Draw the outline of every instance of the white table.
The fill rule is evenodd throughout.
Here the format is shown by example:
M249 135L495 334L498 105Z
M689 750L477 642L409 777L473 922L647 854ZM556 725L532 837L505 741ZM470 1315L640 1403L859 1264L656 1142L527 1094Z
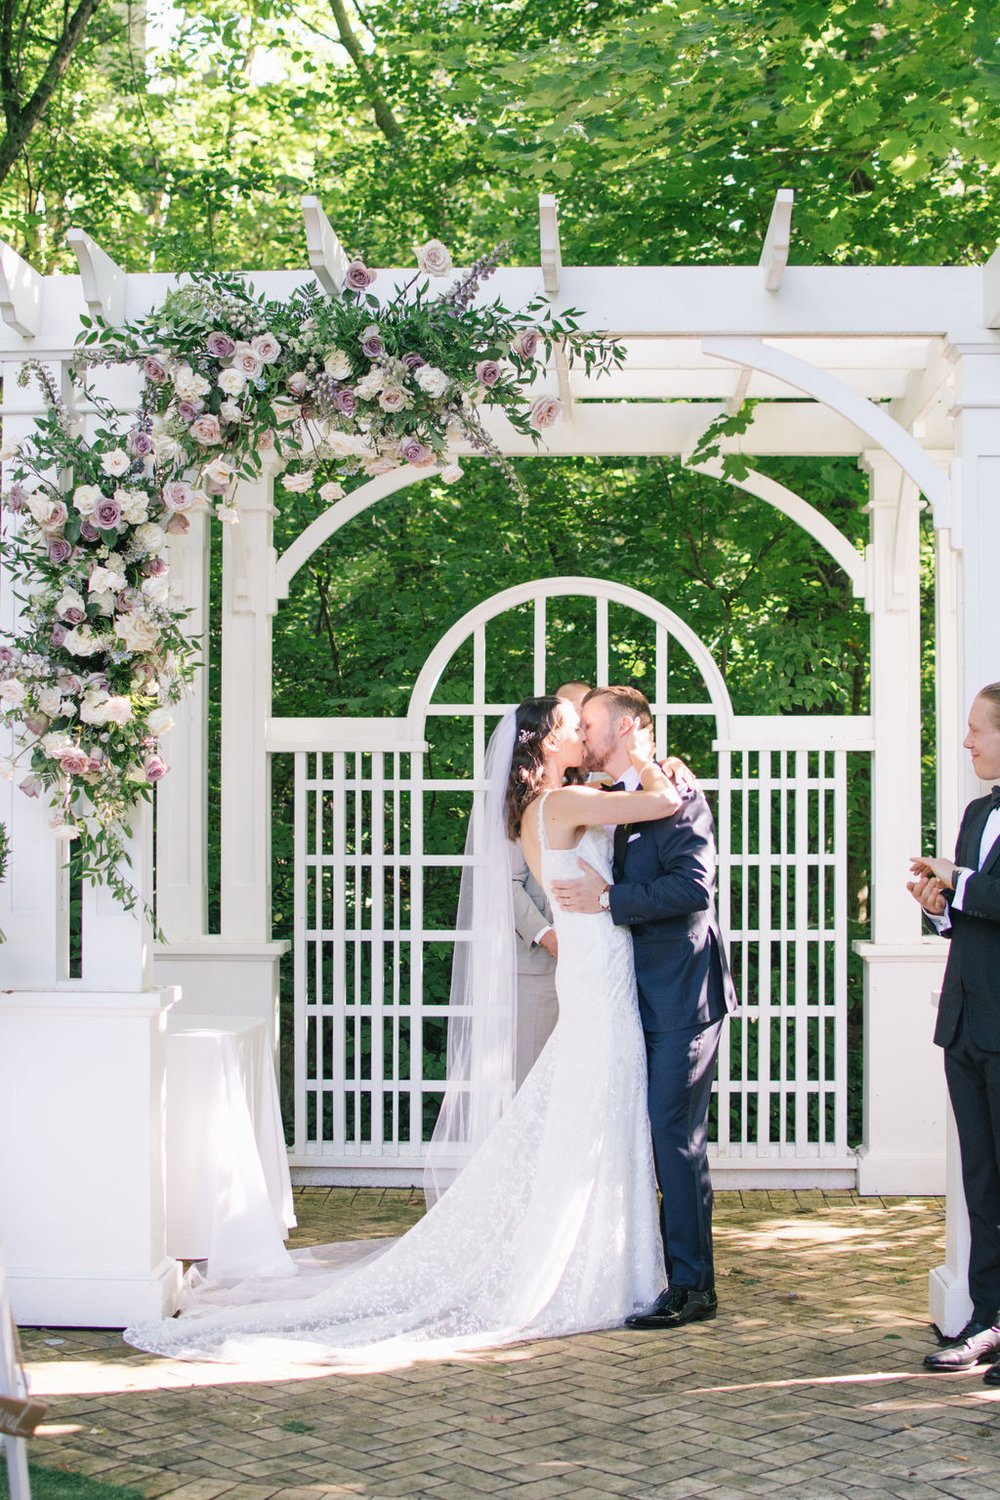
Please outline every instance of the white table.
M179 1016L167 1021L166 1108L166 1203L167 1253L179 1259L208 1260L207 1274L213 1281L246 1275L293 1275L293 1265L283 1241L295 1221L291 1186L270 1043L264 1022L253 1017Z

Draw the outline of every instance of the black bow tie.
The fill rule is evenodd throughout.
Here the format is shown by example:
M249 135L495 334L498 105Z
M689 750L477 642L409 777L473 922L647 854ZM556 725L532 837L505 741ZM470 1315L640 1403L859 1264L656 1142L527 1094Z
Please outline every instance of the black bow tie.
M600 790L607 792L620 791L625 791L625 786L622 780L609 785L605 784L600 784Z
M1000 805L1000 785L994 785L991 790L991 809L996 810Z

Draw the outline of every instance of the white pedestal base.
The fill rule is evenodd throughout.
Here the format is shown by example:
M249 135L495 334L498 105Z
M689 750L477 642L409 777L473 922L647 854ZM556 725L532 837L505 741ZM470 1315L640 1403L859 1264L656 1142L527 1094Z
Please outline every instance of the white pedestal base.
M858 1154L858 1191L864 1195L939 1194L945 1192L945 1161L946 1095L941 1052L932 1042L931 996L939 987L948 948L944 939L930 938L911 944L857 943L856 950L864 958L864 1143Z
M6 1254L8 1287L15 1317L21 1324L117 1328L136 1318L169 1315L175 1308L181 1268L165 1254L164 1083L166 1013L177 997L173 989L126 992L95 992L67 986L58 990L0 993L0 1231Z
M280 959L290 946L286 941L257 942L245 941L235 942L215 936L206 936L159 947L154 950L154 973L158 984L179 986L182 994L174 1015L253 1017L264 1021L277 1060L280 977Z
M932 1321L945 1337L955 1337L972 1315L972 1303L969 1296L965 1272L954 1274L946 1264L932 1270L928 1277L929 1308Z

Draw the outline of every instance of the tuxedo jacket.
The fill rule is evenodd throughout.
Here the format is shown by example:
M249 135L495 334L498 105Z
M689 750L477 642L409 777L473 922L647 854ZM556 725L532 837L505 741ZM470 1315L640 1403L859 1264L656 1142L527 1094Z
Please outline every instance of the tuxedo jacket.
M535 943L534 938L544 927L552 925L553 917L547 897L527 865L519 840L512 844L510 852L514 922L517 938L517 973L522 974L552 975L557 961L547 949Z
M962 910L950 909L951 929L944 934L952 939L939 1004L934 1041L946 1048L954 1038L960 1018L969 1036L984 1051L1000 1051L1000 838L995 841L978 872L981 838L991 807L990 795L972 800L963 816L956 847L956 863L973 871L966 882Z
M702 793L691 794L674 815L651 822L619 827L615 835L614 884L610 891L610 908L615 924L628 926L632 933L641 1018L646 1032L668 1032L719 1021L738 1004L731 978L715 909L716 848L712 815Z

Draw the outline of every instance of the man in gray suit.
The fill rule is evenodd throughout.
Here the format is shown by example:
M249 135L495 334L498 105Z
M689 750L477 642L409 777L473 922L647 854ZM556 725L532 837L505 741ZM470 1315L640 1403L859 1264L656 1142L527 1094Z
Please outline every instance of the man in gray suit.
M518 1089L539 1055L554 1028L558 1013L555 985L557 943L550 906L544 893L528 867L518 841L512 848L511 865L514 923L517 935L517 998L518 1002L515 1071L515 1084ZM559 686L553 695L571 701L578 710L590 688L587 683L572 681Z

